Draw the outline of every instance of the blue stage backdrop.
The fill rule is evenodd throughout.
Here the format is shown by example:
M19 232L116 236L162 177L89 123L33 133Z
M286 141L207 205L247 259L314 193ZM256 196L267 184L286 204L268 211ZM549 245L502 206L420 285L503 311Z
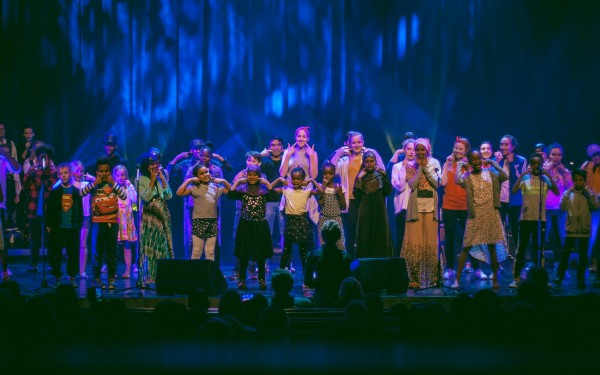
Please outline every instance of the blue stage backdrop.
M586 144L599 141L600 97L600 51L597 47L600 33L600 1L506 0L423 1L355 0L102 0L2 0L0 8L0 121L6 125L8 136L18 140L25 126L34 126L39 138L55 145L58 161L81 159L89 166L102 151L102 136L109 131L119 135L119 151L130 160L130 169L135 167L133 160L153 145L164 151L164 163L188 148L190 138L213 140L216 152L229 158L237 169L244 166L243 154L250 149L263 149L272 133L293 144L294 128L308 124L321 161L342 143L348 129L364 132L366 145L377 149L388 160L407 130L431 139L436 156L443 158L450 152L455 135L467 136L475 145L487 138L497 145L502 134L511 133L520 141L522 154L529 154L536 142L565 144L565 159L578 165L585 157Z

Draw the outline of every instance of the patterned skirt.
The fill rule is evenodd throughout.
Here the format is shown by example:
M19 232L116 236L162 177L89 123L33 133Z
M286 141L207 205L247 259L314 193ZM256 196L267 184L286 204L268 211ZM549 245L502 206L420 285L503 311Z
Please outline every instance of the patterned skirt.
M483 206L475 206L474 211L474 217L467 219L463 244L465 248L470 247L470 254L476 259L490 263L490 255L488 245L495 244L497 257L499 262L504 261L507 257L508 252L507 250L505 234L498 210L494 208L492 204Z
M218 218L194 218L192 221L192 234L197 237L204 240L209 239L207 238L217 237L218 233Z
M302 215L291 215L285 214L285 224L284 235L285 239L289 240L293 242L300 243L308 242L310 238L311 234L311 225L309 225L308 217L306 214Z
M402 249L402 256L405 258L410 282L415 282L424 287L433 285L437 282L438 270L438 239L437 228L438 224L434 219L433 212L429 213L419 213L419 220L415 221L407 221Z
M319 240L322 247L324 242L321 234L323 225L326 221L330 220L334 220L340 225L341 231L341 237L336 243L337 248L341 251L345 251L345 241L343 225L341 216L336 216L328 217L321 214L319 218L318 226L318 230Z
M244 258L252 260L264 260L273 256L273 248L270 229L266 220L260 220L256 221L246 220L242 218L239 222L236 234L234 254L237 258L243 259Z
M141 233L140 252L145 259L144 270L150 283L154 282L155 278L158 259L169 258L174 258L172 238L171 217L165 200L161 199L154 199L143 207Z

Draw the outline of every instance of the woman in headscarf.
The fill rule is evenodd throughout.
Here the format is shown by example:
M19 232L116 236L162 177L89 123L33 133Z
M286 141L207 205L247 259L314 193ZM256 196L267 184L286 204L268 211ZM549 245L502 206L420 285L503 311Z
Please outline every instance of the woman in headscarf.
M424 138L419 138L414 141L417 165L417 171L409 183L411 190L407 208L405 234L402 249L402 254L406 261L409 279L409 287L414 289L433 285L437 282L439 261L438 256L438 229L439 221L437 189L440 183L440 165L439 161L431 157L431 147L429 141Z

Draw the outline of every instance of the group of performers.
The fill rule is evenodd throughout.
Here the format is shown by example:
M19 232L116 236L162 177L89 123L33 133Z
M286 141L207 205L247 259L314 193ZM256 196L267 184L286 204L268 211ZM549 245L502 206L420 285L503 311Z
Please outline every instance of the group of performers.
M304 271L309 253L322 243L321 231L327 221L334 220L343 230L335 246L351 258L380 258L400 256L406 260L410 289L435 285L440 277L451 280L457 289L468 260L479 279L491 279L493 288L499 288L500 263L509 256L508 229L516 248L512 287L518 287L529 243L533 263L538 261L541 228L546 228L560 266L556 269L555 284L560 285L567 271L570 252L578 240L579 265L577 272L578 286L584 289L591 239L598 229L591 230L600 194L600 145L589 145L587 152L589 158L579 169L568 170L562 162L562 145L535 145L525 157L517 154L518 142L511 134L501 137L496 153L488 140L474 148L466 137L456 137L451 154L440 163L433 155L430 140L408 132L386 166L377 150L366 147L362 133L349 131L345 142L321 163L307 127L298 127L292 144L275 135L263 150L246 152L246 166L229 182L222 172L234 170L226 158L213 152L211 142L193 139L188 150L179 154L162 168L160 150L152 148L138 159L139 177L131 183L126 161L117 151L117 137L108 133L104 139L105 155L99 157L88 175L82 162L75 160L54 165L52 146L30 138L24 152L18 153L13 142L0 143L0 168L3 198L8 184L15 183L13 198L22 207L31 249L29 272L37 272L40 248L47 236L49 266L57 284L63 282L61 268L62 248L66 249L68 282L78 286L76 277L87 278L86 269L88 233L92 231L93 255L92 284L105 289L101 268L106 265L108 289L116 289L117 247L123 245L126 270L120 277L128 278L138 269L145 284L154 284L158 259L174 257L170 213L166 202L175 194L184 198L183 226L185 258L215 260L220 236L222 211L219 204L223 195L237 201L234 228L234 254L237 258L236 275L239 289L247 289L248 267L255 261L259 290L267 289L266 262L274 254L272 236L276 219L279 223L282 252L279 268L290 270L294 244L298 247ZM394 247L388 219L386 199L392 192L397 236ZM6 246L1 242L3 279L10 278ZM173 191L168 180L181 175L183 183ZM600 239L595 235L594 256L599 256ZM131 249L137 241L139 258L136 263ZM440 223L444 223L443 253L440 244ZM139 207L141 214L138 237L135 214ZM481 261L490 265L492 273L482 271ZM310 275L305 272L304 279L308 286ZM456 245L460 246L457 260Z

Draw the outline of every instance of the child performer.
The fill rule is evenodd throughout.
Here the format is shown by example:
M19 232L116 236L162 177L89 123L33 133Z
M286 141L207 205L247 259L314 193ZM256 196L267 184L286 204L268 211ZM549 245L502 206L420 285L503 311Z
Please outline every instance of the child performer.
M322 166L322 170L323 179L322 186L324 193L319 197L318 202L320 206L320 213L318 225L319 240L322 245L324 243L322 235L323 225L327 220L333 220L337 222L340 228L343 228L341 213L346 207L345 192L340 184L334 183L334 179L336 172L335 165L329 162L325 162ZM345 251L345 244L343 230L335 243L340 251Z
M273 248L268 223L266 219L266 209L267 195L271 189L271 184L262 177L260 167L256 165L249 165L246 170L246 177L238 178L233 184L227 196L232 199L239 199L242 203L240 220L237 229L234 254L239 259L240 263L238 289L247 290L246 280L248 264L251 259L257 261L258 268L259 290L267 290L267 283L265 277L265 260L273 256Z
M385 199L393 190L391 183L385 171L377 165L376 155L372 151L363 152L363 163L354 183L353 195L359 202L356 238L356 258L377 258L393 256L392 244Z
M82 198L90 194L92 207L92 225L94 246L93 285L96 287L106 288L100 277L102 260L106 256L108 271L108 288L112 290L116 289L115 279L116 267L116 254L118 235L118 200L126 199L127 197L125 189L114 181L111 174L110 165L110 160L106 157L99 157L96 162L96 178L93 183L86 185L80 192Z
M211 178L208 167L201 165L195 165L192 172L193 177L186 179L176 191L177 195L183 197L191 195L194 199L192 222L192 250L191 259L200 259L204 252L206 260L215 260L215 250L218 233L218 204L222 193L227 194L230 188L230 184L226 180L219 178Z
M118 236L118 240L123 247L124 259L126 268L124 273L122 274L122 278L129 279L132 265L132 243L136 242L138 237L134 219L133 210L134 205L137 205L137 195L136 190L129 180L128 172L126 166L122 165L116 165L113 170L113 177L116 183L123 187L126 191L127 199L118 201L119 206L118 217L119 227Z
M284 246L283 252L280 263L280 268L289 268L291 263L293 243L298 243L301 258L303 266L303 270L306 270L306 263L308 251L308 243L312 236L312 226L309 222L307 206L308 201L311 196L322 194L324 189L312 178L306 179L306 173L302 167L296 167L291 170L291 179L292 187L289 186L286 179L281 177L272 183L274 184L278 181L282 182L285 186L275 190L282 193L285 199L285 206L284 211L285 215ZM313 183L316 188L315 190L305 185ZM305 275L304 280L311 279Z
M46 226L47 226L49 246L48 245L50 265L53 275L56 279L56 285L60 285L61 271L62 252L63 246L66 250L67 254L67 272L70 278L69 283L76 288L77 284L75 278L78 273L79 267L79 260L80 236L83 219L82 199L77 188L73 186L71 178L71 170L68 163L63 163L58 166L58 176L60 179L60 184L51 190L47 204Z
M492 270L493 288L499 288L498 275L499 263L505 259L507 254L504 230L499 212L501 183L508 179L508 175L496 161L492 159L482 160L481 151L473 150L467 154L469 164L472 172L468 172L465 163L458 163L455 178L456 184L466 189L467 209L467 218L462 250L460 254L458 267L456 273L456 278L452 287L459 288L460 278L469 253L476 258L490 263ZM492 168L482 168L484 163L492 166Z
M577 273L577 287L581 289L586 288L585 277L588 264L588 249L591 232L591 212L598 208L600 204L597 197L591 189L586 186L587 172L581 169L575 169L572 174L573 186L566 190L562 195L560 201L560 209L567 212L566 231L565 241L561 258L554 284L560 287L569 263L570 254L570 250L574 247L576 240L579 240L578 249L579 257Z
M543 159L540 154L534 153L529 158L529 167L526 172L520 175L512 189L512 193L516 194L520 189L523 199L519 224L519 239L515 265L513 273L514 281L508 286L512 288L517 288L520 282L520 274L524 264L525 253L530 240L533 237L533 247L532 260L534 264L538 264L538 251L540 244L540 239L539 234L546 225L545 207L545 203L548 191L548 187L556 194L558 194L558 189L556 184L547 171L542 168Z
M83 279L89 278L85 270L86 268L88 253L88 248L87 246L91 223L90 196L88 195L82 198L83 218L80 236L79 263L79 276ZM70 162L70 166L72 175L72 183L77 189L82 190L87 185L94 181L95 178L85 172L85 168L82 162L78 160Z

